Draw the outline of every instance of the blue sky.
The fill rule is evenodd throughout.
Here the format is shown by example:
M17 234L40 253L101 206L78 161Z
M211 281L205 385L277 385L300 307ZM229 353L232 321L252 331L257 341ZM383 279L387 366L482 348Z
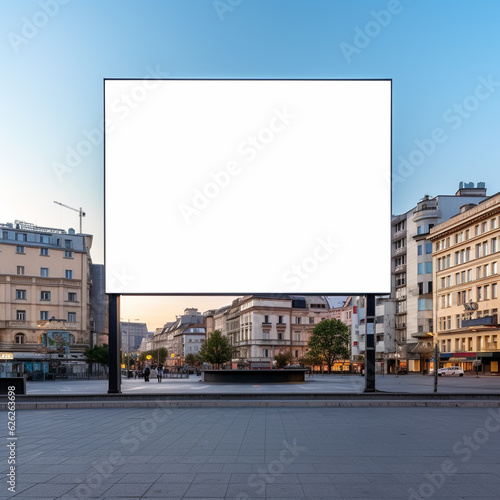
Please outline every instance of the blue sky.
M500 157L499 125L500 107L500 2L493 0L380 0L161 0L155 1L49 0L41 1L5 0L0 5L0 58L2 69L0 111L0 141L3 191L1 200L0 221L5 222L21 219L51 227L78 227L78 214L53 204L54 200L85 210L84 231L95 235L93 254L94 262L103 262L103 146L96 131L103 117L103 77L141 78L156 73L158 77L187 78L393 78L393 213L400 213L412 208L423 195L454 194L460 181L485 181L490 195L500 190L497 173ZM74 148L89 135L96 142L79 162L61 173L56 165L65 164L69 149ZM353 171L352 191L356 191L356 175ZM401 167L401 158L415 164Z

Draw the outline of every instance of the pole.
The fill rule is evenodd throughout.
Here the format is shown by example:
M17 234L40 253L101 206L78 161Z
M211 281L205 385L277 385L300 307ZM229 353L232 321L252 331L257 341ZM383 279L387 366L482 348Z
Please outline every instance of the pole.
M365 351L366 355L365 366L365 388L364 392L376 392L375 383L375 304L375 294L366 294L366 312L365 316L366 336Z
M438 379L439 359L439 349L437 341L435 345L434 360L434 390L433 392L437 393L438 383Z
M116 294L109 294L109 374L108 393L121 393L121 380L120 357L120 336L120 295Z

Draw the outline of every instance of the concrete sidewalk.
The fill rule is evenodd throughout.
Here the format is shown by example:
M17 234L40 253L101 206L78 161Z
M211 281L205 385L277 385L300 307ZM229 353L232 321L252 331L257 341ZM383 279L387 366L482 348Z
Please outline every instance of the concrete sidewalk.
M275 408L135 409L43 410L18 412L16 425L16 494L7 491L7 448L3 447L0 469L4 478L0 487L0 498L31 499L72 499L97 498L104 500L169 498L174 499L349 499L367 499L416 500L424 498L481 500L498 498L500 487L500 409L430 408L403 409L399 408ZM7 413L0 427L5 443L7 436Z

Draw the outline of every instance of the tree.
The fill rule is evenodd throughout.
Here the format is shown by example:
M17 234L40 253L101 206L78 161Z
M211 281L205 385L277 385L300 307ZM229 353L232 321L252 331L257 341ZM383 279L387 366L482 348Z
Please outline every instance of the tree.
M205 361L214 365L219 368L221 364L228 362L232 359L232 348L227 338L223 336L219 330L215 330L211 336L206 340L203 343L200 350L200 357Z
M93 346L95 347L85 349L83 355L88 359L90 369L90 373L92 373L92 364L97 363L101 365L107 366L109 362L109 350L108 345L104 344L106 345L100 346Z
M318 355L314 355L314 356L309 352L305 354L305 356L299 359L299 363L305 366L306 366L310 367L312 371L314 371L314 367L317 366L321 367L323 365L323 361L322 356Z
M323 361L328 365L328 373L331 373L331 368L336 360L344 360L349 358L349 345L350 337L348 327L342 321L335 319L328 319L322 321L316 325L308 342L311 356L321 356Z
M292 358L292 357L291 353L287 352L288 353L280 353L274 356L275 361L276 360L278 369L282 369L289 364Z
M168 355L168 350L164 347L160 347L159 349L155 349L141 352L139 355L139 360L141 363L156 364L163 366ZM148 361L147 356L152 356Z
M200 365L202 361L201 360L199 355L197 354L190 353L186 355L185 359L185 363L189 366L195 366Z

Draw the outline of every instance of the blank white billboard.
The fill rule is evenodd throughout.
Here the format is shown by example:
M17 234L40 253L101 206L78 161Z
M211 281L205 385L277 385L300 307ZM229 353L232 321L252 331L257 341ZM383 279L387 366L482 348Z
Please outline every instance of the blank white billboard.
M335 294L390 293L391 147L391 80L105 80L105 244L106 292L117 294L239 294L254 293Z

